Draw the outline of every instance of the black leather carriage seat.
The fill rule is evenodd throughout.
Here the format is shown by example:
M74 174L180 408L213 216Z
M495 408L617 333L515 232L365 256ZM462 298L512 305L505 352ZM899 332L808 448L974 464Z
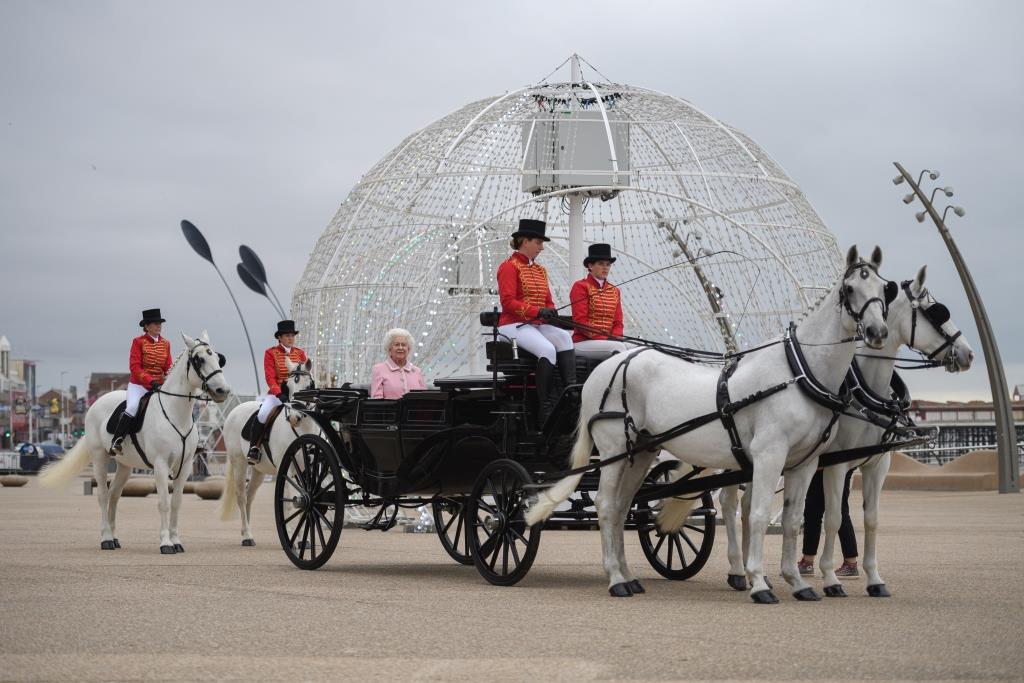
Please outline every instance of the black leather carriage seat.
M434 379L433 385L443 391L465 389L470 389L491 388L493 379L492 375L461 375ZM504 377L499 375L499 382L503 381Z

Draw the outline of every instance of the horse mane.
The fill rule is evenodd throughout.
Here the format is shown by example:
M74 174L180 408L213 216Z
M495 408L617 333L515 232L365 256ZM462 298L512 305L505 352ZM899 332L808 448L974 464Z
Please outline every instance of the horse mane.
M836 286L842 282L843 276L841 273L832 285L824 291L824 293L807 308L804 311L796 321L798 324L811 314L818 310L823 303L831 294L835 290Z
M170 373L174 371L182 357L183 356L187 356L189 350L187 345L177 356L168 370L166 375L170 376Z

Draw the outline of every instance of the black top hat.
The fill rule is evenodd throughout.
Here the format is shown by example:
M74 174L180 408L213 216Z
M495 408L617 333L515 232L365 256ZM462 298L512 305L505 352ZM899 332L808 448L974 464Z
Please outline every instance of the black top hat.
M298 334L298 330L295 329L295 324L293 320L283 320L277 323L277 330L275 333L275 338L279 338L283 334Z
M601 243L589 244L588 256L582 261L585 268L592 262L597 261L608 261L613 264L617 259L611 255L611 248L609 244Z
M518 237L539 238L546 242L551 239L545 236L546 224L544 221L533 219L520 219L518 230L511 235L513 238Z
M153 309L147 309L142 312L142 319L139 323L140 327L144 327L146 324L159 322L160 323L167 322L161 316L160 308L155 308Z

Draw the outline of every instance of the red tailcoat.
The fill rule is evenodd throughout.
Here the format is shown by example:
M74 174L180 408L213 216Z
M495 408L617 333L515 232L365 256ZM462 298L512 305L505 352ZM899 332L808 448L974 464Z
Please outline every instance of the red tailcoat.
M307 356L301 348L293 346L290 353L286 353L283 345L279 344L266 350L264 356L264 363L265 375L269 394L277 396L281 393L283 384L287 381L288 373L285 359L290 358L295 365L307 362Z
M570 300L572 304L572 316L574 321L590 328L594 328L594 332L576 329L573 335L573 342L579 342L589 339L602 340L612 336L619 336L623 334L623 318L620 293L619 289L606 280L603 288L591 274L574 283L570 292Z
M550 293L546 271L543 267L535 262L531 264L529 260L519 252L514 252L508 259L500 264L497 271L497 277L501 310L499 325L525 322L534 320L542 307L553 308L554 304Z
M146 333L133 339L130 351L130 381L135 384L143 386L148 388L153 382L163 383L167 373L172 364L170 344L167 339L159 336L156 342Z

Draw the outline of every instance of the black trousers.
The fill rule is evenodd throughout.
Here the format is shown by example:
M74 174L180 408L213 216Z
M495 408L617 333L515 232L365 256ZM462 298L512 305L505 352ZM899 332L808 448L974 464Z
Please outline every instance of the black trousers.
M823 485L823 473L820 468L812 478L805 502L804 517L804 528L803 555L816 556L822 528L825 505ZM844 483L841 508L842 512L841 524L838 533L844 559L858 557L858 549L856 537L849 513L848 501L853 468L847 472Z

